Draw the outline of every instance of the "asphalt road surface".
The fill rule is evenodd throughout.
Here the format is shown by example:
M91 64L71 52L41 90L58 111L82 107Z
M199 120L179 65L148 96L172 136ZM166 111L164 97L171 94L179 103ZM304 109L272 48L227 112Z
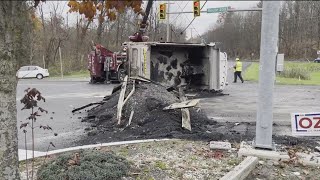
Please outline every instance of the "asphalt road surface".
M45 103L42 102L38 105L49 111L49 113L37 118L35 132L35 151L46 151L47 148L50 142L54 143L56 147L51 149L57 149L74 146L73 142L81 137L84 133L84 128L88 125L81 122L80 118L83 114L77 114L73 115L71 112L73 109L92 102L96 102L102 100L103 97L111 93L113 85L92 85L85 81L52 81L44 79L42 80L31 79L29 80L19 80L17 90L17 109L18 129L19 149L25 149L25 145L24 134L20 128L21 123L29 122L25 119L31 114L29 110L20 111L23 106L20 101L24 94L24 90L29 87L38 89L46 99ZM29 150L31 147L31 129L27 128L27 146ZM40 125L49 125L54 131L44 130L39 128ZM58 136L54 136L54 133L58 133Z
M23 91L29 87L33 87L38 89L46 99L46 103L40 103L39 105L50 112L38 118L36 122L36 126L43 125L49 125L54 131L43 130L39 128L35 128L35 151L46 151L49 143L52 142L56 145L56 149L77 146L73 142L79 140L82 136L86 136L84 129L89 125L85 123L81 122L81 117L85 115L84 111L80 114L73 115L71 112L73 109L92 102L100 101L105 96L110 94L114 85L92 85L85 81L53 81L45 80L20 80L18 84L17 95L18 123L18 129L22 122L27 122L26 119L31 112L27 110L21 111L22 106L19 101L23 95ZM201 99L201 105L202 109L207 112L207 115L214 120L222 122L240 122L239 128L247 129L245 125L241 126L241 122L256 122L256 114L258 93L257 92L258 84L250 82L240 83L232 83L233 77L233 70L230 68L228 78L229 84L223 92L230 95ZM320 86L303 86L281 85L276 85L274 92L274 122L279 125L274 127L274 132L280 135L290 135L290 113L301 112L319 112L320 110L318 103L320 99ZM25 149L24 142L24 134L19 128L19 149ZM31 147L31 140L30 129L28 129L27 137L27 144L29 150ZM251 63L244 63L244 69ZM232 67L233 62L230 62L228 67ZM53 135L58 132L58 136Z
M229 85L224 89L223 93L230 95L220 96L212 98L208 98L201 100L201 106L206 112L209 117L217 121L224 122L256 122L256 114L258 102L258 83L244 81L244 83L239 82L237 83L232 83L233 79L233 71L231 68L228 72L228 78ZM277 126L274 127L274 132L278 135L291 135L291 113L299 113L320 112L320 107L318 103L320 99L320 86L283 85L276 85L274 90L273 121ZM251 64L245 61L243 64L244 70ZM234 63L230 62L229 65L230 68Z

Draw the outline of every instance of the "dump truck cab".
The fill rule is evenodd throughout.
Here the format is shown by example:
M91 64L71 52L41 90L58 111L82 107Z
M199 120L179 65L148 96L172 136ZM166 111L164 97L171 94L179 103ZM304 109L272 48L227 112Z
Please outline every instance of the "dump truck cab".
M115 81L122 81L127 72L125 68L125 64L127 63L127 56L126 52L122 51L118 52L113 52L100 45L95 45L94 47L93 45L93 49L88 55L88 69L90 73L91 80L89 81L92 83L102 82Z
M127 42L123 44L127 49L128 67L128 74L132 77L143 77L162 84L169 87L185 86L189 88L205 89L219 91L223 90L227 83L227 54L223 52L222 53L215 43L205 44L172 43L148 42Z

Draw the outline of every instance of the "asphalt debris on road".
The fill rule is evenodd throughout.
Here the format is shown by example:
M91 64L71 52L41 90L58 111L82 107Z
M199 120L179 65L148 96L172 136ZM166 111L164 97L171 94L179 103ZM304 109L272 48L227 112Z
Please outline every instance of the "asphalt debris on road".
M126 103L123 108L121 122L119 126L117 123L117 107L120 91L114 92L111 96L104 98L103 103L87 111L87 116L81 121L91 123L91 128L86 128L86 132L88 136L84 136L77 144L84 144L102 143L118 141L142 139L171 138L175 138L192 140L217 141L225 140L232 142L250 141L254 139L255 129L255 123L240 122L235 124L230 122L219 123L213 119L209 119L203 111L196 108L189 108L190 112L192 132L181 127L181 121L182 117L180 109L168 110L163 110L164 107L174 103L181 102L175 93L168 91L166 87L152 83L140 83L135 83L135 90L133 94ZM301 138L278 136L274 136L275 142L287 145L304 145L307 147L313 147L316 142L306 138ZM125 96L128 96L134 85L128 83ZM130 114L134 111L130 126L128 125ZM212 94L214 92L206 92L205 95ZM216 93L218 96L222 94Z

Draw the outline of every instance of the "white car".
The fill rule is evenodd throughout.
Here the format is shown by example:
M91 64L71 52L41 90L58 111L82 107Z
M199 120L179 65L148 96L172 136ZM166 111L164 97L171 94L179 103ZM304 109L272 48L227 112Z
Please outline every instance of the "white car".
M16 75L19 79L22 78L32 78L43 79L44 77L48 77L49 75L48 69L44 69L38 66L22 66L18 71L16 74Z

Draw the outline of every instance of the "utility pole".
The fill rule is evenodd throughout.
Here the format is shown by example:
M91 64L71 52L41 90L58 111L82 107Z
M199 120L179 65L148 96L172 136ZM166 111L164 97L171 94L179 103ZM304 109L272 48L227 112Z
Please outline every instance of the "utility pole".
M168 0L167 3L167 11L166 9L167 13L167 35L166 42L170 42L170 26L169 17L170 17L169 13L170 1Z
M43 67L45 70L46 67L45 63L45 59L44 54L42 58L43 60Z
M195 28L190 28L191 34L190 33L191 37L191 43L194 43L195 41L193 38L193 30L195 30Z
M62 60L61 49L59 45L59 51L60 63L61 77L63 80L63 65Z
M276 59L278 51L278 43L279 21L280 1L263 1L262 16L261 38L260 55L260 64L258 98L257 120L256 125L256 136L254 146L258 148L272 149L273 147L272 137L273 115L273 93L275 77L275 67Z

